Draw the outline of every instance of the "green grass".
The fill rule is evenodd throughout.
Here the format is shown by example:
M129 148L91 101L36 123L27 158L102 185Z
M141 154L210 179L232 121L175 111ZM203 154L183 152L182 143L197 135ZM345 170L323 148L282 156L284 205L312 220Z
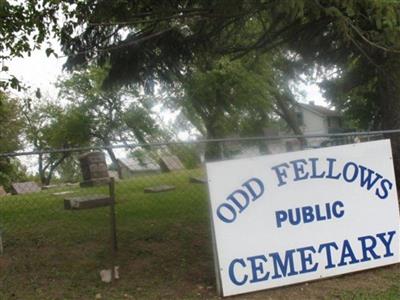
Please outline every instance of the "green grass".
M209 225L207 191L205 185L189 183L189 176L202 176L202 170L193 170L139 177L117 182L117 225L119 249L117 259L120 270L121 279L111 285L100 282L99 271L110 266L109 225L109 207L83 211L68 211L63 209L63 197L51 195L55 192L68 189L49 190L33 194L0 198L0 226L3 230L5 253L0 258L0 299L94 299L97 294L101 294L103 299L201 299L218 298L216 294ZM298 285L249 295L245 298L266 299L310 299L314 298L365 299L400 299L399 267L395 266L332 279L314 282L306 286ZM156 194L144 194L143 188L161 184L171 184L177 186L175 191ZM77 195L107 193L106 187L90 188L83 189L76 187L70 189ZM365 286L365 275L374 283ZM344 282L353 284L343 286Z

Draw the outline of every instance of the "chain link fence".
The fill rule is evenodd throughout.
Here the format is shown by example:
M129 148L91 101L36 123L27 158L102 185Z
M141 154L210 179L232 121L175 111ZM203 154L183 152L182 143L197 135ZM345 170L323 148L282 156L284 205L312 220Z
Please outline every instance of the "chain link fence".
M114 255L110 241L110 206L101 206L91 209L69 209L65 204L65 199L80 197L84 198L110 196L108 184L81 187L82 177L77 159L85 152L99 148L85 148L50 150L43 153L34 152L1 154L0 160L11 162L17 160L30 164L33 171L37 166L38 155L42 155L43 163L50 157L68 153L67 157L54 173L51 185L43 186L39 183L40 178L32 178L30 183L12 183L0 197L0 228L1 232L0 259L0 299L93 299L99 292L104 299L143 298L170 298L170 291L174 290L173 298L210 298L215 296L213 262L208 213L208 195L204 162L273 154L304 149L316 148L390 138L394 147L399 146L400 130L395 131L303 136L280 136L256 138L211 140L194 142L112 146L114 152L129 158L122 158L116 163L107 158L109 174L115 178L115 205L118 252ZM118 265L120 278L110 289L100 281L99 271Z

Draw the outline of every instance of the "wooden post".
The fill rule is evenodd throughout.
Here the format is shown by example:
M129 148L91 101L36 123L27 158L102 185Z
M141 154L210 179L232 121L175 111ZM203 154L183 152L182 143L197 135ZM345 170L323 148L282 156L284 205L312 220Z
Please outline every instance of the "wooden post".
M118 249L117 244L116 226L115 207L115 181L113 177L110 178L109 188L110 200L111 200L110 209L110 218L111 240L111 278L113 282L115 279L115 263L116 253Z

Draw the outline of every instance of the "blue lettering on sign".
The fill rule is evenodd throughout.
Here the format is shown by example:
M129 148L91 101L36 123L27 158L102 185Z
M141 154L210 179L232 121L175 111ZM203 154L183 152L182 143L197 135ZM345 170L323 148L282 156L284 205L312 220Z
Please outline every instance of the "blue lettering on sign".
M327 262L325 266L325 269L330 269L335 267L336 266L332 261L332 251L331 253L332 248L336 250L338 250L338 247L336 243L334 242L331 242L327 243L321 243L318 249L318 253L322 253L322 252L324 249L326 253Z
M238 279L237 274L236 276L235 269L236 265L238 265L241 267L246 267L246 265L244 259L235 259L230 263L229 268L229 275L230 279L234 284L239 286L245 284L249 276L245 275L240 279Z
M229 279L234 285L239 286L246 284L251 284L271 280L278 280L285 277L298 276L312 272L316 272L321 268L327 269L338 268L352 264L357 264L373 260L384 259L394 255L392 247L393 237L398 233L394 230L373 235L361 236L351 242L345 238L340 245L336 242L330 242L322 243L316 247L311 245L295 249L289 249L281 253L275 252L268 254L261 254L252 256L245 258L235 258L229 263L228 272Z
M292 208L287 210L280 210L275 212L276 222L278 229L285 223L292 225L298 225L302 223L310 223L316 221L323 221L328 220L334 218L342 218L344 215L344 204L340 201L336 201L333 203L326 203L321 209L321 205L307 206L300 207L296 208Z
M237 215L241 213L250 205L251 201L254 201L258 199L263 195L264 191L264 185L260 179L254 177L248 180L242 184L240 188L231 193L226 199L226 201L218 206L216 213L219 219L225 223L230 223L236 221Z
M255 256L249 257L247 259L250 263L252 274L251 280L248 282L253 283L268 280L269 276L269 272L265 272L263 263L267 263L267 258L263 255L259 255Z
M278 187L287 185L289 181L319 180L323 179L336 180L342 180L347 183L360 185L359 187L373 192L380 199L386 199L393 186L392 182L373 170L364 166L351 161L344 163L343 167L339 167L336 158L326 158L323 164L318 157L310 157L312 158L294 160L276 165L271 168L276 177ZM238 215L244 212L249 206L253 202L261 197L264 193L265 189L264 184L259 178L254 177L244 182L238 189L232 192L226 197L225 201L218 206L216 210L217 217L224 223L232 223L237 219ZM319 221L329 220L333 218L340 218L344 216L343 202L337 201L332 204L328 203L323 206L320 205L299 207L286 210L280 210L275 212L277 227L280 228L284 222L295 226L304 223L304 224Z
M313 258L312 254L315 254L316 252L315 248L312 246L306 246L308 247L299 248L295 251L299 252L301 261L301 269L299 273L301 274L311 272L315 272L317 269L319 264L317 263L313 263L312 257Z
M351 161L344 163L342 167L339 167L336 158L326 158L325 162L319 158L311 157L312 158L294 160L276 165L271 168L276 177L277 186L280 187L287 185L291 181L295 182L299 181L323 179L340 180L350 184L356 184L360 187L369 191L372 190L379 199L386 199L393 186L393 182L385 178L380 174L373 170L364 166Z
M299 273L295 271L293 255L296 251L294 249L290 249L285 252L284 257L284 262L283 262L279 253L278 252L272 253L269 254L273 261L274 270L274 274L271 279L274 279L289 276L297 275ZM287 270L289 269L290 271Z

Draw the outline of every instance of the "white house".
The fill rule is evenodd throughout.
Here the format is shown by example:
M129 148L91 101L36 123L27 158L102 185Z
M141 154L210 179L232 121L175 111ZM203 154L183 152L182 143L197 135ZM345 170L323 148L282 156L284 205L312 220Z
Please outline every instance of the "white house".
M308 104L302 103L296 103L294 110L297 121L304 135L327 135L332 133L336 133L343 132L342 121L342 116L340 112L326 108L326 107L315 105L313 101ZM311 138L307 139L307 146L312 148L319 147L330 138L324 137L320 137L318 138Z
M284 136L293 135L293 132L281 131L277 128L265 128L264 133L265 137L269 137L274 139L267 139L264 145L248 142L226 142L222 143L223 151L229 153L228 158L236 158L251 157L267 153L273 154L304 149L304 147L297 138L284 138ZM315 105L313 101L307 104L296 102L292 111L301 130L304 135L326 135L333 133L343 132L342 121L342 116L340 112L321 106ZM321 137L307 138L305 148L317 148L322 146L330 140L327 136ZM230 138L240 138L234 135Z
M325 107L319 106L314 104L314 102L310 102L309 104L300 103L296 103L296 104L294 109L297 121L304 135L315 134L323 134L336 133L341 132L342 126L342 117L340 113L334 110L329 109Z
M313 101L307 104L297 102L294 106L293 111L298 125L304 135L327 135L333 133L343 132L342 121L342 116L340 112L321 106L315 105ZM268 142L268 148L270 153L279 153L289 151L298 150L302 148L298 139L288 139L284 140L279 139ZM306 147L311 148L315 148L319 147L328 141L329 137L318 137L314 138L308 138ZM265 131L265 135L271 137L278 137L281 135L287 135L291 133L267 129Z

